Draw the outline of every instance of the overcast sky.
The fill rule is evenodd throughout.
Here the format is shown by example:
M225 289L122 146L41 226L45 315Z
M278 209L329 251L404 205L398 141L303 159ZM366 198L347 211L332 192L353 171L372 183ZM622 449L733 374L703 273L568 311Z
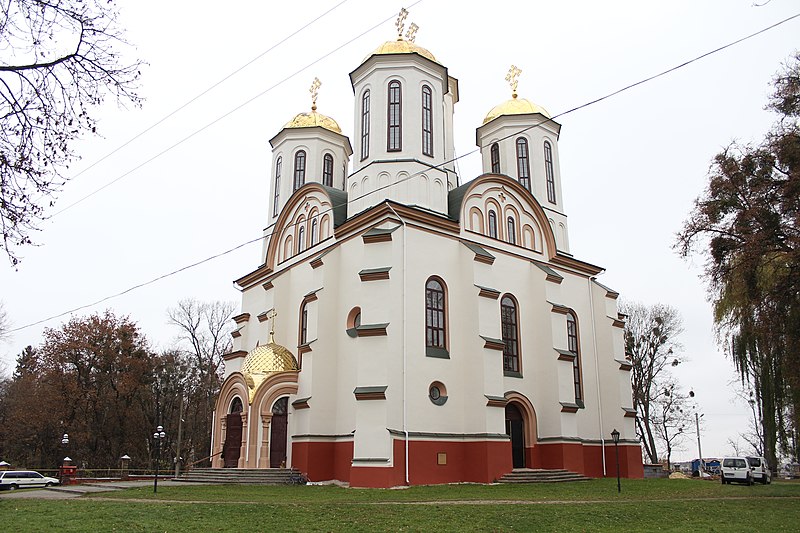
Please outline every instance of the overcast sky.
M799 2L786 0L719 0L526 2L499 0L477 3L425 0L403 4L380 0L328 0L296 2L241 1L226 3L192 0L124 2L121 20L133 48L124 51L149 63L142 74L143 109L119 109L111 103L99 111L101 138L88 138L78 148L82 156L42 231L33 236L39 246L25 249L19 269L0 267L0 297L16 332L0 349L0 362L11 372L17 354L28 344L39 344L44 327L58 328L70 315L28 327L24 326L108 297L259 237L268 220L270 150L268 142L294 114L310 110L309 86L315 76L321 80L318 110L336 119L348 137L353 133L353 94L348 75L380 44L395 37L394 18L404 4L411 11L407 22L419 24L416 43L430 50L459 82L460 100L455 109L455 138L461 184L481 174L474 133L489 109L511 96L504 77L511 63L520 67L519 94L557 115L767 27L800 12ZM559 147L564 203L569 222L572 254L608 270L598 279L630 300L675 306L686 324L680 339L688 362L675 369L685 390L693 389L704 421L701 431L704 457L732 453L726 442L747 428L747 405L735 397L736 374L714 340L710 307L700 275L703 260L682 261L672 249L675 235L704 187L711 158L732 141L758 142L776 118L764 109L773 75L799 45L800 17L665 76L563 117ZM132 317L156 349L170 347L176 333L166 322L166 310L181 299L241 301L232 281L261 264L259 242L74 314L79 317L106 309ZM112 155L107 155L252 60L246 68ZM672 459L696 458L697 438L692 434ZM297 30L335 6L334 10L292 37ZM119 177L113 184L77 204L73 204Z

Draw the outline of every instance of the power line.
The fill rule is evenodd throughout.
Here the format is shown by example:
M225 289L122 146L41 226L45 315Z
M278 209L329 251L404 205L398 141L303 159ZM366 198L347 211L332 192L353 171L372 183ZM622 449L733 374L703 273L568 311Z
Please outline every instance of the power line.
M772 25L691 59L661 72L631 84L600 97L557 114L545 121L522 129L501 139L505 140L518 134L541 126L558 118L598 103L638 86L663 76L770 30L799 17L799 13ZM274 227L272 232L239 244L229 249L162 275L101 299L19 327L7 330L10 333L22 330L110 300L177 274L231 253L243 247L268 238L274 234ZM419 176L424 172L420 171L392 184L388 184L341 203L319 212L321 214L331 212L336 208L352 203L386 188L394 186ZM432 167L441 169L443 166L478 152L478 148ZM322 58L329 56L332 52Z
M91 192L52 214L50 218L54 217L90 198L96 194L132 174L141 168L184 143L196 135L202 132L290 80L294 77L384 24L397 15L393 15L383 20L288 76L225 113L173 144L130 169L126 172ZM141 132L131 138L75 175L72 180L107 159L137 139L153 129L192 103L246 68L265 55L270 52L349 0L342 0L338 4L277 43L220 80L216 83ZM424 0L418 0L408 7L417 5Z

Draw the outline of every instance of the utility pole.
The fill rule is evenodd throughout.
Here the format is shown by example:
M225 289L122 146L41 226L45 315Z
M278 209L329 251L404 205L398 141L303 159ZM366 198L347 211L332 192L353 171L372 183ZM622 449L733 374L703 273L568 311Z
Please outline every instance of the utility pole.
M699 426L699 415L695 410L696 426L697 438L699 458L700 463L699 468L699 472L701 478L704 470L704 463L702 455L701 446L701 442Z
M179 477L180 471L181 459L182 461L181 452L181 443L182 433L183 413L184 405L183 396L183 392L181 389L179 396L180 405L179 408L179 420L177 436L176 447L175 470L175 478Z

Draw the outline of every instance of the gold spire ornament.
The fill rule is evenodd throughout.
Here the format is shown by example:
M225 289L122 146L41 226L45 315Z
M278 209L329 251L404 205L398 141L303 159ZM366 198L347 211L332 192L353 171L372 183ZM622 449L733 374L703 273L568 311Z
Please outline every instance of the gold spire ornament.
M316 76L313 81L309 90L312 100L312 111L316 111L317 107L316 104L320 86L321 88L321 82Z
M395 24L398 32L398 40L402 40L403 33L405 26L405 21L408 16L409 12L405 8L401 8L399 13Z
M274 342L273 335L274 337L274 319L278 315L277 311L273 308L266 314L266 319L270 320L270 333L269 331L270 337L269 342Z
M512 90L512 98L517 98L517 94L518 78L522 71L519 68L512 64L505 78L505 79L509 84Z

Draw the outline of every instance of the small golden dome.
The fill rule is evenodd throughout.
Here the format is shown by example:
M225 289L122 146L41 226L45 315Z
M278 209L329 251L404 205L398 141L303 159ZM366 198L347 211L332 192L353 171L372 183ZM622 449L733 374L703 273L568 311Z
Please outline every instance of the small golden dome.
M299 369L297 361L293 354L286 348L275 343L271 332L269 341L266 345L258 346L248 353L243 363L241 371L249 388L249 399L251 403L258 388L264 380L272 374L289 371L298 371Z
M285 124L284 128L299 128L319 126L338 134L343 133L337 122L333 119L327 116L317 112L315 106L310 113L300 113L291 120Z
M513 115L539 113L548 118L552 118L550 114L542 107L523 98L518 98L515 93L512 98L505 102L496 106L488 113L483 121L483 125L502 115Z
M404 54L409 53L416 53L430 60L438 63L438 62L432 53L426 49L419 46L413 42L401 39L398 39L393 41L388 41L380 46L369 56L365 60L374 55Z

